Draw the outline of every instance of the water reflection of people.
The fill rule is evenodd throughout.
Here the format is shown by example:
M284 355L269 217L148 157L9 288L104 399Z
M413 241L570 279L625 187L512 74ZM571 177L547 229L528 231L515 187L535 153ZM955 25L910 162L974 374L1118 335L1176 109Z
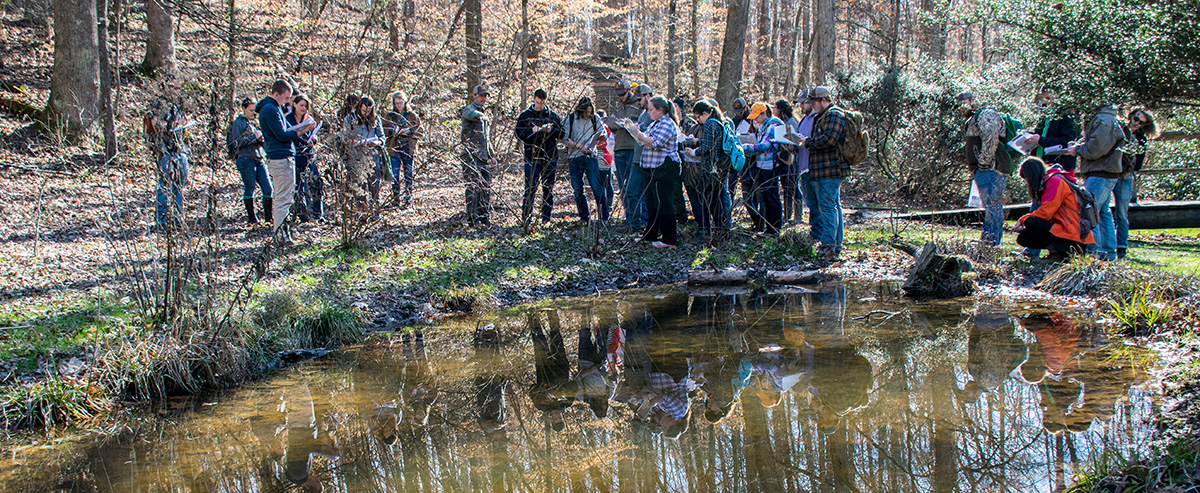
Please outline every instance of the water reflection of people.
M286 411L287 447L284 455L286 476L290 482L301 487L305 492L318 492L323 490L321 480L311 473L314 454L337 460L340 453L333 439L333 426L332 421L325 419L328 412L328 403L326 399L314 400L307 383L299 383L285 388L283 403Z
M819 427L824 433L829 434L837 430L841 423L842 418L852 411L866 405L868 401L868 393L873 381L872 366L866 358L858 354L853 346L846 344L833 347L815 347L813 352L814 368L809 392L813 395L812 408L817 414Z
M475 391L477 414L477 421L486 435L495 439L503 439L505 435L506 405L505 398L506 380L501 372L497 371L499 352L499 332L490 324L475 332L475 351L474 360L478 368L477 375L473 382Z
M995 392L1009 377L1010 373L1026 359L1027 350L1024 342L1016 337L1012 320L1007 311L1001 305L981 304L976 309L973 323L968 334L968 354L967 369L970 379L964 386L962 396L965 402L974 402L985 392Z
M740 399L742 391L748 383L753 373L754 368L750 358L739 352L728 352L709 361L704 371L704 381L701 387L704 391L705 419L712 424L717 424L726 418L736 406Z
M579 398L587 404L597 418L607 417L609 410L609 399L612 395L614 386L610 367L608 350L610 345L619 346L622 335L618 334L614 344L613 329L620 331L619 325L601 320L593 322L592 317L587 317L579 329L578 362L578 372L575 377L578 387Z
M561 328L561 322L557 310L549 309L544 311L547 317L548 327L543 327L541 315L537 310L530 310L527 314L527 321L531 336L534 352L535 382L528 392L535 408L542 412L548 425L555 431L562 431L565 426L563 411L572 405L571 396L566 395L568 383L570 379L570 365L567 358Z

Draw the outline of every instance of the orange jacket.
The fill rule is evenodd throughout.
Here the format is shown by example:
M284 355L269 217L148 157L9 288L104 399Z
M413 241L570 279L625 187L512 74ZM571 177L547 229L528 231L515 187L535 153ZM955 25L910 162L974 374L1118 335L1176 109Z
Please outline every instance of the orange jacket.
M1033 212L1022 216L1019 221L1022 225L1029 216L1035 217L1054 222L1050 232L1057 237L1073 241L1079 241L1079 209L1075 195L1065 182L1072 178L1069 174L1053 167L1047 174L1044 182L1044 190L1040 206ZM1093 235L1090 231L1082 243L1089 244L1096 243Z

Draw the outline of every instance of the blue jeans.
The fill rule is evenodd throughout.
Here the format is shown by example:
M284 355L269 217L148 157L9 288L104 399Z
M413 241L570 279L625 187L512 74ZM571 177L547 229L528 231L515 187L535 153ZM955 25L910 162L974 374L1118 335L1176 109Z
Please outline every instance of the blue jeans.
M632 231L640 231L646 226L648 219L645 201L645 196L650 184L645 173L635 170L628 176L622 196L625 208L625 218L627 227Z
M800 177L800 187L803 200L809 212L810 236L816 240L816 226L819 215L816 185L814 181L810 179L811 173L805 172Z
M1088 246L1088 252L1096 254L1099 258L1109 260L1115 259L1116 235L1113 212L1110 206L1114 191L1119 180L1104 178L1096 176L1092 176L1085 179L1084 186L1094 197L1099 215L1099 223L1094 231L1096 243Z
M630 174L633 169L632 162L634 151L632 148L625 150L617 150L613 151L613 170L615 171L619 190L624 194Z
M1116 185L1113 190L1113 198L1115 202L1113 211L1113 215L1115 230L1115 247L1119 249L1127 249L1129 232L1128 212L1133 193L1134 181L1135 177L1133 172L1118 180Z
M156 196L156 221L159 226L167 225L168 213L168 193L174 203L169 215L176 220L182 220L183 210L183 188L187 185L188 162L187 155L182 153L169 153L162 156L158 163L158 172L159 178Z
M574 198L582 222L587 222L591 219L584 190L584 178L586 177L588 186L591 187L596 204L600 221L607 222L609 213L604 187L599 178L599 172L598 159L593 156L578 156L569 160L569 171Z
M840 187L843 182L842 178L814 180L813 184L818 212L813 228L816 232L816 239L828 248L840 253L844 234L844 226L840 201Z
M390 163L395 180L392 185L393 195L399 195L401 188L400 177L403 176L404 184L404 195L407 199L411 197L412 188L414 176L413 169L413 156L409 153L402 150L390 156Z
M261 190L263 198L272 198L272 185L264 161L260 161L247 157L238 157L235 162L238 171L241 177L243 184L243 199L254 199L254 191L256 183Z
M1008 176L992 170L977 170L974 175L974 180L977 186L985 213L983 229L981 236L982 241L993 246L998 246L1001 242L1003 230L1003 196Z
M544 223L551 219L553 204L553 188L558 161L545 159L535 159L524 163L525 188L522 205L522 222L528 222L531 216L539 185L542 191L542 197L541 218Z

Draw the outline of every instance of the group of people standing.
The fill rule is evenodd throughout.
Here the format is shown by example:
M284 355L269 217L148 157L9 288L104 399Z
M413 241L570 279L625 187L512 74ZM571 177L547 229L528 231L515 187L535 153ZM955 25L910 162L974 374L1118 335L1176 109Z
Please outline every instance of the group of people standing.
M624 213L624 228L657 248L674 248L679 242L679 225L689 221L688 202L696 225L696 239L703 243L721 239L729 232L737 189L757 233L778 235L786 220L799 222L807 206L813 235L826 255L835 256L841 251L843 231L840 207L840 186L850 168L838 147L845 139L846 118L826 87L808 89L792 101L803 113L797 117L786 99L773 104L735 99L728 117L715 100L704 98L689 102L680 97L672 101L656 95L650 86L621 79L613 84L615 102L606 114L590 97L581 97L565 120L549 108L547 91L536 89L530 105L518 117L514 132L523 145L525 185L522 203L522 225L530 226L539 189L541 193L540 221L549 222L553 208L553 184L561 143L570 173L574 201L581 223L592 221L585 185L591 188L598 220L607 224L614 208L614 173ZM466 185L467 218L472 225L489 223L491 170L496 158L491 148L491 122L484 109L490 92L483 84L472 89L472 101L459 112L462 122L461 161ZM797 141L780 137L779 126L786 126Z
M1019 165L1019 175L1026 183L1031 200L1031 211L1019 219L1017 243L1027 248L1021 254L1038 259L1043 249L1049 250L1048 261L1062 261L1072 255L1087 253L1101 260L1124 258L1128 248L1128 209L1136 201L1134 187L1136 175L1144 163L1146 142L1158 134L1153 115L1145 109L1135 108L1128 113L1126 121L1121 121L1116 105L1105 102L1092 109L1082 132L1071 110L1055 107L1055 93L1043 87L1035 102L1048 115L1030 130L1027 141L1035 145ZM963 117L969 117L966 136L966 159L986 213L981 240L999 246L1003 228L1003 194L1008 177L1014 169L1013 154L1007 142L1017 137L1008 128L1004 115L980 102L969 92L958 97ZM1096 224L1090 224L1085 212L1089 199L1097 214Z

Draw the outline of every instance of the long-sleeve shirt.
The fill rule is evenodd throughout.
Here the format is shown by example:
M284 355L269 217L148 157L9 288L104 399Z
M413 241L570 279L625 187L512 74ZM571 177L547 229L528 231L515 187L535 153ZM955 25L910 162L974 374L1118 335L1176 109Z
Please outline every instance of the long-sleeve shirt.
M724 124L715 118L710 118L704 122L700 135L700 142L694 153L699 158L701 169L711 173L718 173L723 169L728 169L728 164L720 166L722 159L729 160L722 148L722 144L726 128Z
M651 145L645 146L640 163L641 168L656 168L662 165L669 156L676 162L680 161L678 154L678 125L668 116L664 116L652 123L645 132L651 141Z
M515 128L515 134L523 144L525 161L540 160L554 160L557 156L557 143L564 135L562 121L556 113L546 107L539 111L535 110L532 104L519 115ZM539 127L550 123L550 130L543 132L538 132Z
M1075 181L1068 173L1064 173L1058 166L1050 170L1043 182L1044 189L1039 206L1036 210L1021 217L1019 222L1023 224L1028 217L1036 217L1053 223L1050 231L1054 236L1072 241L1080 241L1079 208L1075 195L1067 183L1068 180ZM1090 232L1082 242L1086 244L1095 243L1094 235Z
M262 134L243 114L238 116L230 126L227 138L227 145L235 151L235 157L239 158L244 157L262 161L265 157L262 140Z
M1077 148L1080 159L1078 170L1079 174L1085 177L1096 176L1112 179L1119 178L1122 170L1122 153L1115 149L1124 140L1124 132L1117 120L1117 112L1115 107L1108 106L1101 109L1093 119L1088 123L1086 131L1086 141Z
M809 151L810 180L834 179L843 179L850 168L837 145L845 139L845 130L846 118L844 113L837 105L832 104L815 117L811 136L804 142Z
M809 163L810 152L808 146L797 146L795 166L797 175L808 172L810 168ZM815 114L810 112L801 119L797 127L796 132L798 135L809 136L812 132Z
M297 132L293 130L287 130L288 126L282 111L274 99L269 96L258 102L256 107L260 127L264 137L264 147L268 159L276 160L292 158L295 154L293 143L299 138Z
M757 156L756 164L759 169L768 170L774 169L776 148L772 140L774 129L779 126L784 125L782 121L775 117L770 117L764 122L762 127L758 133L758 143L744 146L744 150L747 156L753 155Z
M490 125L480 107L474 103L470 103L463 108L460 113L462 121L461 144L466 153L478 159L487 160L491 157L489 145L490 133Z
M632 150L637 147L637 142L623 127L615 126L611 129L614 137L613 151ZM632 101L628 104L621 103L618 101L615 108L610 109L609 115L619 119L622 118L627 118L637 121L642 111L636 102Z
M580 148L568 147L568 158L571 159L587 155L595 156L599 141L608 139L605 127L598 116L593 115L590 120L580 119L577 113L572 112L563 123L565 131L564 139L578 144Z
M1056 119L1045 119L1032 129L1039 137L1039 143L1035 153L1049 165L1058 164L1065 169L1075 169L1077 163L1076 156L1065 154L1045 155L1043 149L1054 146L1069 147L1070 143L1078 139L1080 133L1072 116L1067 111L1061 111Z
M971 171L978 169L987 170L995 170L1008 175L1009 169L998 169L996 160L997 148L1005 132L1004 120L997 111L991 108L982 108L968 124L965 136L969 139L977 136L980 140L978 148L972 150L970 145L967 151L974 154L974 164L969 154L968 158L968 166Z

